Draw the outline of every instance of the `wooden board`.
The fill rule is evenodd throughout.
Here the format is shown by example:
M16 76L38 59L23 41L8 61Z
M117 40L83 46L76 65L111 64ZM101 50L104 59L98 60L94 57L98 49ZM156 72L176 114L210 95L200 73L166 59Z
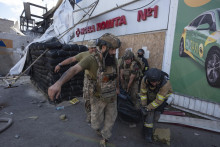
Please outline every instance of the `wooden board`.
M121 39L122 45L119 51L119 57L123 56L124 53L126 48L132 48L132 50L136 55L137 50L141 48L143 47L141 46L147 46L147 48L150 52L150 55L148 61L150 67L155 67L161 69L162 67L163 56L164 52L164 47L166 31L163 32L156 32L141 34L135 34L123 36L119 36L120 41ZM85 42L76 42L74 43L85 45L87 44L87 41L83 41Z
M138 34L122 36L119 37L122 43L122 45L119 52L119 57L121 57L124 53L126 48L132 48L132 51L136 54L138 50L139 49L143 47L141 46L147 46L147 48L150 52L150 55L148 61L150 67L162 68L162 63L164 51L165 33L166 32L153 32L155 33Z

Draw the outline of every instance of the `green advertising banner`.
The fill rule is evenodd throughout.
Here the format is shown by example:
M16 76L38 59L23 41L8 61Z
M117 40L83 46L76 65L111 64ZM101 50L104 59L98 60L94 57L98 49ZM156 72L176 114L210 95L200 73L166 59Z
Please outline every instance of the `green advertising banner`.
M177 16L175 33L175 37L173 45L173 52L172 56L170 78L171 82L174 92L182 95L194 97L205 100L213 102L220 103L220 0L179 0Z

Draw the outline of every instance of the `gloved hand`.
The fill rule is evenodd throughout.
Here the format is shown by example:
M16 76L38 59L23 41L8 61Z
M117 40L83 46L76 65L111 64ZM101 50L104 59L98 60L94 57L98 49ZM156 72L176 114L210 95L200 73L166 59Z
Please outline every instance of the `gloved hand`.
M141 107L141 111L144 116L147 115L148 109L146 107L142 106Z

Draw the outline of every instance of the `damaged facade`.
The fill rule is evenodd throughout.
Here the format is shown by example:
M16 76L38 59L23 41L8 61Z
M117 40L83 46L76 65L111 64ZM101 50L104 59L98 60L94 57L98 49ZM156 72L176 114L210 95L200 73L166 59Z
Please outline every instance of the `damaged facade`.
M12 66L14 66L23 56L25 52L24 51L25 46L26 46L31 42L32 42L35 37L31 36L27 36L23 34L23 33L19 31L18 25L17 21L14 25L14 21L9 20L0 18L0 62L6 64L1 64L0 69L0 75L5 76L8 72Z
M170 78L174 91L172 105L176 108L212 119L220 119L219 91L219 87L212 87L207 81L205 67L201 68L197 65L188 59L181 58L176 52L178 53L181 39L181 35L185 26L186 26L204 12L209 10L218 8L220 2L214 1L204 1L200 2L192 1L159 0L147 1L142 1L128 0L125 2L113 0L112 2L100 1L91 15L74 28L75 37L71 41L84 44L84 40L95 39L99 37L106 32L110 32L118 36L122 42L122 46L119 51L119 57L122 56L126 48L131 48L135 54L139 48L143 48L145 51L145 57L148 58L149 66L159 68L170 74ZM209 32L209 37L214 38L212 42L216 42L218 51L219 49L219 35L211 35L218 33L219 23L219 18L216 13L216 21L213 17L212 20L216 24L216 32L214 31ZM89 2L85 0L81 0L75 8L76 10L87 6L95 1ZM81 17L86 12L80 11L74 13L75 22L79 21ZM193 39L196 46L191 45L192 48L199 48L200 44L207 45L210 43L203 44L203 41L195 40L192 38L188 39ZM219 79L220 73L218 66L216 72ZM216 63L220 61L220 56L218 53ZM209 30L205 30L201 32L207 34ZM185 72L188 76L181 75ZM184 9L188 9L187 13L185 13ZM193 77L197 75L201 78ZM204 54L200 53L200 57ZM205 18L203 24L206 20Z
M175 107L212 119L220 119L219 88L213 87L209 85L206 79L206 73L205 69L200 67L189 58L183 58L179 57L179 47L183 31L186 26L206 10L216 9L220 2L214 1L204 3L187 1L165 0L141 1L133 0L119 1L115 0L107 1L102 0L96 1L81 0L76 5L67 19L59 20L65 25L52 28L54 26L47 28L55 32L53 37L59 37L62 43L85 45L89 39L96 39L105 33L111 33L119 37L122 43L122 45L118 51L118 57L122 56L126 48L131 48L135 54L139 48L144 48L146 55L144 56L148 58L149 66L159 68L170 74L170 80L175 93L171 96L173 100L171 104ZM72 28L68 34L60 35L72 26ZM210 38L214 34L220 33L217 29L216 33L212 32L209 36ZM214 38L211 43L219 41L219 35L218 38ZM190 46L202 50L199 48L200 42L197 46L189 45ZM218 27L219 23L219 19L214 21ZM196 41L192 39L193 43L191 44L196 44ZM207 28L203 32L208 33ZM187 13L182 11L188 9ZM207 40L206 45L210 43ZM216 73L220 73L218 69Z

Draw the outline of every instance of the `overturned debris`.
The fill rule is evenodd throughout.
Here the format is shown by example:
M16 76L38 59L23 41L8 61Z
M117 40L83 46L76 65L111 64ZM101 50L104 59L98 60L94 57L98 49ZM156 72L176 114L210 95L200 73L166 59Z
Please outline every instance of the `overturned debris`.
M156 128L153 135L154 140L157 141L161 142L165 144L170 145L170 129L158 128Z
M176 116L168 115L161 114L159 119L158 122L171 123L175 124L179 124L192 127L199 128L207 130L216 132L220 133L220 121L216 121L210 120L202 119L187 117Z

